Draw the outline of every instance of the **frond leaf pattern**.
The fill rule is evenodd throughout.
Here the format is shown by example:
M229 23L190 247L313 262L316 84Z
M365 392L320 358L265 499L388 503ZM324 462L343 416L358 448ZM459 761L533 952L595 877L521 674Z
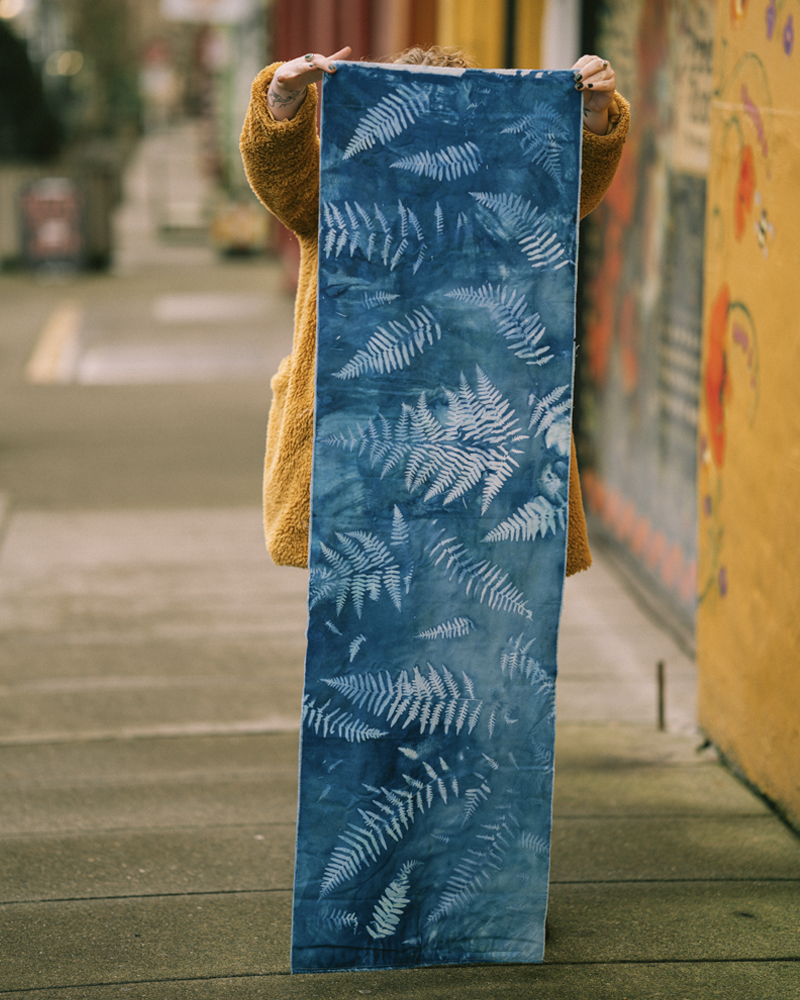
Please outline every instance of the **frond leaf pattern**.
M335 534L340 547L336 549L320 542L322 554L329 565L311 569L308 607L312 609L323 600L332 599L336 602L337 616L341 613L349 597L352 601L358 617L361 618L365 597L377 602L384 591L388 594L397 610L401 611L401 574L399 565L388 547L374 533L358 531Z
M423 176L450 181L462 176L476 173L481 165L482 159L479 147L471 141L462 145L450 146L435 151L425 150L414 153L390 163L390 167L411 172L417 176Z
M430 110L430 94L428 89L416 84L398 86L396 90L383 98L366 112L359 122L352 137L344 150L343 158L348 159L359 153L371 148L378 142L384 145L412 126L419 117Z
M420 862L412 860L403 865L398 875L387 887L374 908L371 923L366 925L366 929L372 939L381 939L390 937L396 933L403 914L410 901L409 891L410 887L410 873L416 868L420 866Z
M502 130L502 134L514 134L519 136L520 144L523 154L535 165L540 167L556 182L561 182L561 156L569 137L569 130L562 116L551 107L543 102L535 102L530 113L517 119L510 125Z
M471 192L472 196L494 223L493 229L500 229L500 234L507 238L516 239L521 249L534 269L557 270L571 262L565 255L565 249L544 214L529 201L516 194L498 194L486 192Z
M392 320L377 328L363 349L359 350L349 362L332 375L339 379L351 379L366 374L388 374L408 366L418 353L422 353L426 344L431 346L442 337L441 327L433 314L425 305L398 321Z
M471 287L459 288L447 293L447 297L471 306L486 309L496 324L496 332L505 339L509 350L529 365L541 366L553 359L552 348L547 344L540 344L546 331L538 313L529 315L525 297L515 289L495 288L488 283L477 289Z

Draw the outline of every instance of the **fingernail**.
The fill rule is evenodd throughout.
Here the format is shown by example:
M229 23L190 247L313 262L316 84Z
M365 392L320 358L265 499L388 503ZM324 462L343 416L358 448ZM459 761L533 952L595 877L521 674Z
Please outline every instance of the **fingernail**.
M576 82L580 82L582 79L582 74L578 73L576 74L575 75L575 80Z
M593 84L589 83L590 84L587 84L588 89L592 89L593 88Z
M579 91L583 89L583 84L581 83L577 83L575 87L575 89Z

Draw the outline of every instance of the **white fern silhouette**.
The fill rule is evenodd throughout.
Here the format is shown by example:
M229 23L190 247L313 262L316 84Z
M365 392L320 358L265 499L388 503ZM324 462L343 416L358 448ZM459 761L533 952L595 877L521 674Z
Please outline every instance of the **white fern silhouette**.
M448 292L445 296L474 307L485 308L497 325L497 333L505 339L509 350L529 365L541 366L552 360L553 356L550 346L538 346L546 331L538 313L529 316L525 296L507 288L495 288L489 283L478 288L464 287Z
M369 310L379 306L386 305L400 297L395 293L390 293L383 291L379 291L372 294L364 293L363 304L364 308Z
M524 155L530 158L531 162L541 167L557 182L561 182L561 154L569 137L569 129L564 119L550 106L541 102L535 102L530 113L518 119L502 130L502 134L518 134Z
M549 531L556 535L558 528L565 531L567 520L568 508L566 502L556 506L544 496L539 495L505 519L483 537L482 542L517 541L533 541L539 534L543 539Z
M394 547L406 545L410 538L410 532L407 524L399 507L395 504L393 512L393 517L390 544Z
M461 145L449 146L437 151L424 150L396 160L390 164L391 168L401 169L413 173L417 176L424 176L448 181L477 172L482 161L479 147L471 141Z
M419 117L430 109L430 91L417 84L399 86L395 92L384 97L363 116L344 152L343 158L347 159L374 146L377 141L384 145L414 124Z
M409 861L403 865L399 874L386 888L374 908L371 923L366 925L366 930L374 940L390 937L396 932L403 913L411 900L408 894L410 887L409 875L415 868L419 867L421 863L417 861Z
M367 638L364 634L360 634L350 643L349 650L349 658L351 663L353 662L361 647L367 640Z
M313 567L310 575L309 608L313 609L321 600L332 599L336 600L337 616L343 609L349 596L360 619L364 601L367 596L374 601L378 600L383 590L387 592L398 611L401 611L401 578L400 567L389 549L376 535L366 532L356 531L336 534L341 551L320 543L321 551L329 566Z
M466 595L476 597L481 604L485 601L491 609L507 611L532 619L533 615L520 591L508 579L508 574L503 572L501 568L485 560L479 560L474 556L454 537L439 540L430 552L436 566L443 563L450 580L457 578L458 582L465 584Z
M520 844L527 850L537 855L546 857L549 852L549 843L547 839L543 837L535 835L529 832L523 832L520 837Z
M446 736L452 727L457 735L465 728L471 734L480 720L484 700L475 697L473 682L467 674L462 673L464 692L452 672L443 663L439 670L427 662L427 675L416 664L411 672L404 668L395 680L386 672L355 674L323 679L324 683L333 688L358 708L364 708L379 718L384 718L391 729L399 725L404 729L418 722L421 735L432 734L441 725Z
M482 832L475 834L475 840L479 842L478 847L469 849L461 858L444 887L436 906L427 917L427 923L434 923L462 909L478 896L483 888L502 867L505 855L519 835L519 823L509 810L503 809L496 817L494 822L479 825Z
M347 828L337 836L344 843L334 848L321 880L319 898L324 898L335 889L358 874L362 869L378 862L382 856L405 837L418 817L425 814L435 801L447 804L447 797L441 795L440 775L426 783L404 774L405 787L394 789L365 785L366 790L374 794L368 808L358 808L361 824L348 823ZM445 762L440 760L440 765L447 769Z
M386 733L356 719L352 714L339 709L327 711L332 701L328 700L323 706L316 706L316 700L304 694L301 721L323 738L337 737L352 743L358 743L383 737Z
M407 367L418 353L422 353L426 344L432 345L442 337L441 327L433 314L427 307L423 306L405 317L403 322L391 320L384 326L379 326L364 348L356 352L353 358L332 375L337 379L351 379L366 374L387 374Z
M508 673L509 678L513 678L515 673L529 681L536 689L538 694L550 694L554 689L554 681L541 666L540 661L528 656L528 652L535 639L531 639L523 645L524 633L516 638L510 636L501 656L501 672Z
M564 458L570 454L571 444L571 418L572 400L571 395L566 395L570 389L569 384L557 387L541 399L532 394L528 397L528 405L533 407L528 429L536 428L535 437L544 432L546 447L557 450Z
M324 924L337 930L352 929L353 934L357 934L359 923L358 917L355 913L346 911L342 909L334 909L323 915L322 920Z
M499 229L499 234L506 238L516 239L533 268L557 270L571 262L565 255L565 250L557 236L537 207L515 194L498 194L483 192L469 192L494 223L491 228Z
M469 618L463 617L457 617L417 633L414 637L429 640L460 638L467 636L476 626Z
M458 390L443 389L448 405L441 419L430 410L426 393L422 392L415 407L403 402L399 421L393 429L381 414L353 432L335 434L325 439L325 443L361 454L368 450L372 465L382 464L382 478L398 466L403 466L406 486L411 494L426 486L425 503L443 494L442 504L448 505L482 483L482 513L486 511L518 464L516 456L523 453L516 445L528 437L521 430L514 410L480 367L476 366L476 390L471 387L462 372Z

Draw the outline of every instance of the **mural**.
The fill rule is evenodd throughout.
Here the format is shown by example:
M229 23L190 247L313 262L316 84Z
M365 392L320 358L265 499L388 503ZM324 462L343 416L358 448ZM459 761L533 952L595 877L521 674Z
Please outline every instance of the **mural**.
M307 663L304 697L292 957L293 971L397 967L444 963L541 961L549 869L557 636L565 565L582 104L571 73L455 71L345 64L323 85L318 342Z
M794 32L800 5L796 0L720 4L717 26L705 273L706 283L699 464L699 601L697 621L698 699L701 726L748 778L800 826L800 799L796 763L800 756L797 704L800 699L800 633L797 586L800 558L796 542L800 493L800 420L796 376L800 361L800 345L796 333L800 303L795 275L800 257L800 205L796 193L800 170L800 141L796 125L800 112Z
M689 628L693 627L697 585L696 512L695 503L705 227L706 176L708 168L714 3L710 0L611 0L601 5L595 47L612 61L618 76L618 89L631 100L633 123L618 175L606 199L585 223L583 236L584 290L578 441L587 507L598 526L633 558Z

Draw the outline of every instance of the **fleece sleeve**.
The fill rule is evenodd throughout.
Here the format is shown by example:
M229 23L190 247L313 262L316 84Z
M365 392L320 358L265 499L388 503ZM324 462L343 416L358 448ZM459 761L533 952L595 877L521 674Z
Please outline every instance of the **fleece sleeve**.
M596 208L611 185L621 157L630 122L630 110L628 102L616 92L614 98L616 109L607 135L599 136L584 127L583 138L580 213L582 219Z
M286 121L276 121L268 110L267 91L274 74L282 63L275 63L262 70L253 82L250 102L240 140L240 148L245 169L250 185L263 204L289 229L301 237L316 239L318 220L319 180L319 140L316 129L317 92L315 86L309 86L305 99L294 118Z

